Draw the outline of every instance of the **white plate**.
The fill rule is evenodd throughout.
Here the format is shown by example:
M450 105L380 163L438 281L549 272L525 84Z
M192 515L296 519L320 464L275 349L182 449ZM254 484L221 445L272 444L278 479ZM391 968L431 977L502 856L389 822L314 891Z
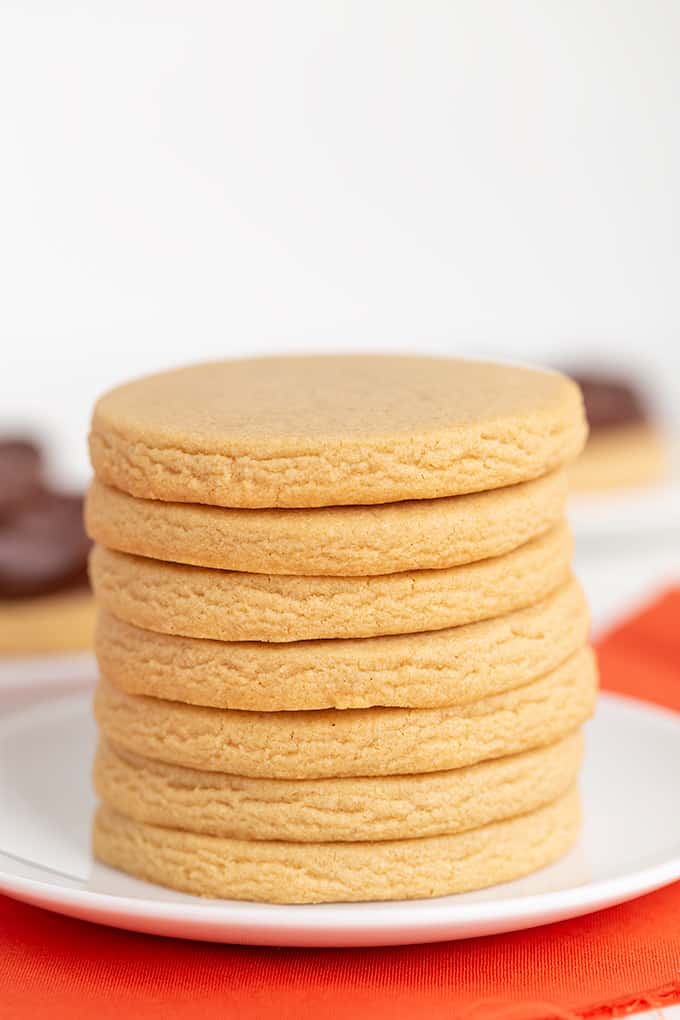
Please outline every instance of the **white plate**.
M672 479L665 482L639 489L623 490L604 490L600 492L572 494L569 501L569 519L576 538L582 542L600 542L604 540L619 540L623 537L634 536L648 537L652 535L680 533L680 480Z
M314 946L352 946L405 944L468 937L519 929L584 914L634 897L680 878L680 817L677 778L680 773L680 717L632 700L603 695L595 721L589 725L587 760L583 778L585 821L581 844L560 862L524 879L471 894L408 902L298 906L286 906L196 899L139 881L91 861L88 846L93 797L90 788L90 764L96 739L87 694L52 699L3 717L0 727L0 889L14 897L65 914L118 927L164 935L247 944Z
M95 656L91 651L73 653L4 657L0 658L0 692L16 689L23 690L28 685L59 687L93 680L97 672Z

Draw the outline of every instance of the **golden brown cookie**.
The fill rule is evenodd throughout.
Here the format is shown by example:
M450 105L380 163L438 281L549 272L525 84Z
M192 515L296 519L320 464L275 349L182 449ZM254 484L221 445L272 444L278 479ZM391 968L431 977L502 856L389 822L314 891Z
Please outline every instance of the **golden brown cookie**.
M102 741L98 750L94 773L96 793L107 806L136 821L231 839L282 840L297 842L374 841L452 834L531 811L557 798L575 783L582 757L583 739L579 730L547 747L454 770L413 775L312 780L253 779L174 766L132 754Z
M502 556L446 569L371 576L364 578L309 577L249 574L167 563L95 547L90 558L90 576L99 604L119 618L140 627L160 632L228 641L294 641L319 638L345 638L428 631L476 622L536 603L568 579L573 542L567 526L562 522L545 534Z
M574 578L533 606L474 624L411 635L395 635L371 638L280 643L250 642L223 642L155 633L120 621L104 610L99 615L96 637L96 650L101 673L120 690L199 705L259 711L364 708L375 706L440 707L469 702L524 684L555 668L586 643L590 619L585 597Z
M593 652L585 647L549 674L522 687L463 705L436 709L377 708L339 711L283 712L260 713L209 708L122 693L102 678L95 698L95 714L104 736L121 748L143 756L188 767L245 776L290 779L404 774L452 769L550 744L572 731L590 716L595 702L597 678Z
M66 652L92 649L95 625L95 603L88 589L59 592L48 595L0 601L0 653L10 655Z
M183 503L169 503L135 498L95 481L87 494L86 515L88 534L98 543L115 550L166 561L245 572L300 575L341 576L384 574L413 570L444 568L501 555L545 532L564 516L567 491L567 474L562 470L531 481L482 493L430 500L413 500L379 506L353 506L289 510L242 510Z
M94 855L105 863L146 880L204 896L283 903L306 903L423 898L464 892L515 879L553 862L570 848L577 838L580 822L580 800L574 786L565 795L535 811L458 834L382 842L310 843L232 840L151 825L128 819L107 807L100 807L95 818L93 837Z
M269 357L195 365L130 382L103 395L94 409L89 449L95 473L102 482L138 497L232 507L301 507L379 503L446 496L491 489L536 478L576 458L587 435L581 397L575 384L559 374L490 363L438 358L385 356Z

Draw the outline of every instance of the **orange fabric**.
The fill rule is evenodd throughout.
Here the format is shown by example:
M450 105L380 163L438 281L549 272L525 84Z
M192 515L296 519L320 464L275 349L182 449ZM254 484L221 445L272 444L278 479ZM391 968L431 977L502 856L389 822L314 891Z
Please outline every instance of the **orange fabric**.
M183 942L118 931L65 918L0 897L0 1017L4 1020L131 1017L135 1020L197 1020L216 1017L244 1020L303 1020L327 1016L337 1020L421 1020L539 1020L577 1016L595 1018L624 1015L647 1005L664 1005L680 1001L680 888L680 884L603 912L530 931L461 942L372 950L278 950ZM604 688L642 697L680 710L680 589L671 591L599 643Z

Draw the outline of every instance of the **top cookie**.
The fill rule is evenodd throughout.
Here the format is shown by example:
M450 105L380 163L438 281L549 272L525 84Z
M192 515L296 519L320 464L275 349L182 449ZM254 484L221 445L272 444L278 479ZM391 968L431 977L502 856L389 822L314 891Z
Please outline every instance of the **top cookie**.
M98 401L93 417L89 451L97 478L137 497L231 507L304 507L366 504L446 496L491 489L535 478L575 458L584 444L586 427L579 387L562 375L512 366L452 359L388 356L321 356L268 358L200 364L144 378L111 390Z

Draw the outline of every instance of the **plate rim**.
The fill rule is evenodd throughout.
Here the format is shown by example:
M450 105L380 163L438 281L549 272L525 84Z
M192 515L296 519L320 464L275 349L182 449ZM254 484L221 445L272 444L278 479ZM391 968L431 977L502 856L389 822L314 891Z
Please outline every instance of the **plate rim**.
M97 664L94 651L85 649L79 651L3 656L0 662L0 697L8 693L21 692L25 690L27 684L39 687L46 694L58 696L62 687L74 684L84 685L97 679ZM12 709L3 714L2 719L6 717Z
M567 508L567 518L577 538L585 542L604 536L611 542L620 542L630 535L639 535L648 529L650 521L673 533L677 533L680 528L675 511L680 503L680 474L673 474L651 485L595 490L575 490L570 493Z

